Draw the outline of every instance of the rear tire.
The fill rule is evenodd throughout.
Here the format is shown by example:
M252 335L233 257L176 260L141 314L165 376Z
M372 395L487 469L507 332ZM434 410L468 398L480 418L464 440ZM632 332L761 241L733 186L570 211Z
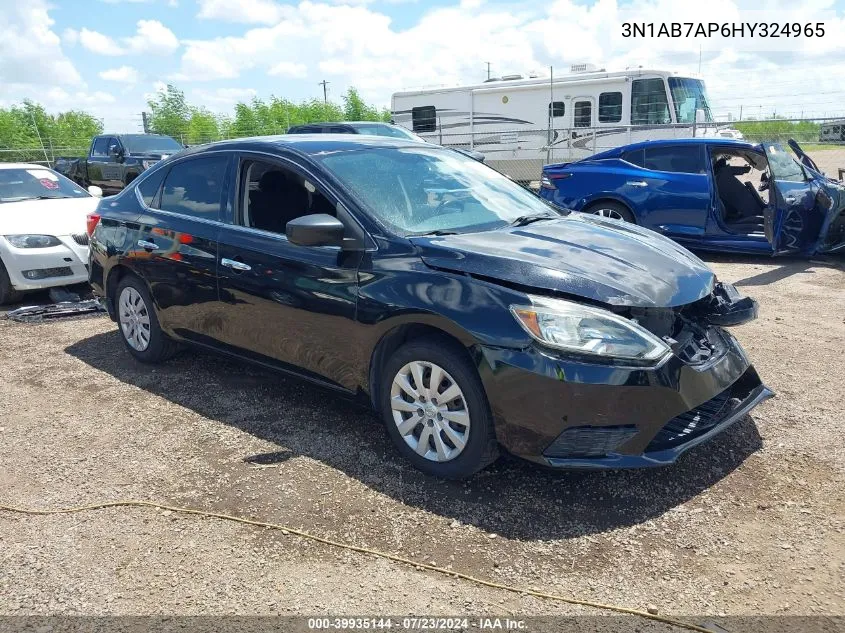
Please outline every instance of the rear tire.
M23 296L23 293L15 289L12 285L7 271L1 259L0 261L0 305L5 305L20 302Z
M624 205L620 203L608 200L609 201L600 201L589 206L584 212L593 214L608 218L620 220L631 223L635 223L635 218L631 211Z
M446 479L465 479L497 460L498 452L491 411L478 372L465 353L450 341L433 338L413 340L399 348L389 359L381 372L380 407L388 434L402 455L422 472Z
M138 360L145 363L160 363L172 357L178 350L178 345L161 330L150 295L144 283L137 277L129 274L119 282L114 298L114 302L120 335L128 351Z

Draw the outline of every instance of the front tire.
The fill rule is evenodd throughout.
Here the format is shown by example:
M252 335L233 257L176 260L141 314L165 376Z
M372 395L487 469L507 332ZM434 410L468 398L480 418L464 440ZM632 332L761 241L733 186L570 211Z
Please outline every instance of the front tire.
M116 291L115 300L119 330L123 341L127 349L137 360L147 363L157 363L166 360L174 355L178 345L161 330L149 293L144 283L136 276L127 276L121 280Z
M1 259L0 262L0 305L14 304L22 300L23 293L15 289L12 285L7 271Z
M476 369L463 351L449 341L422 339L405 344L392 355L383 369L380 388L381 412L389 435L401 454L420 470L428 474L447 479L461 479L468 478L494 461L499 454L489 405Z

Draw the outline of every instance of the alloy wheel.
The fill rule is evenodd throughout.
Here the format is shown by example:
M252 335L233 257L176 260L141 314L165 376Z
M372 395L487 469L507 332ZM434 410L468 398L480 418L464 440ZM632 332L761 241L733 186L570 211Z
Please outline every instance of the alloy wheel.
M470 415L463 392L450 374L437 364L425 361L412 361L399 370L393 380L391 390L391 407L393 420L406 444L419 455L433 462L447 462L459 456L466 446L470 431Z
M149 311L141 294L131 286L127 286L121 292L118 303L119 309L119 321L122 332L126 341L132 349L141 352L146 350L150 342L151 328Z
M624 221L625 219L619 212L613 209L609 208L599 208L594 211L595 214L602 217L610 218Z

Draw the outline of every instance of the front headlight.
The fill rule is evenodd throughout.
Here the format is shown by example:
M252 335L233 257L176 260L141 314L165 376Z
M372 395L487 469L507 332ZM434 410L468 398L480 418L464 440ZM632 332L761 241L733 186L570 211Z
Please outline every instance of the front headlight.
M54 236L46 235L24 234L6 235L5 238L11 245L17 248L43 248L61 245L63 243Z
M511 311L523 328L534 338L547 346L573 353L626 360L657 361L671 351L664 341L631 320L605 310L563 300L529 296L532 306L510 306Z

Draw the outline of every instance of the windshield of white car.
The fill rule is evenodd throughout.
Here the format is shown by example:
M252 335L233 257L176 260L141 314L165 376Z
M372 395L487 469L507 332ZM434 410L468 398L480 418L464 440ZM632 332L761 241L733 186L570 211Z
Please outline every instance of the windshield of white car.
M34 166L30 168L0 168L0 203L30 200L91 197L89 193L72 181L50 169Z
M324 166L336 176L374 217L397 235L410 236L449 232L475 232L505 227L526 216L561 217L561 213L536 195L495 170L465 155L435 147L409 146L390 148L371 148L327 153L318 157Z

